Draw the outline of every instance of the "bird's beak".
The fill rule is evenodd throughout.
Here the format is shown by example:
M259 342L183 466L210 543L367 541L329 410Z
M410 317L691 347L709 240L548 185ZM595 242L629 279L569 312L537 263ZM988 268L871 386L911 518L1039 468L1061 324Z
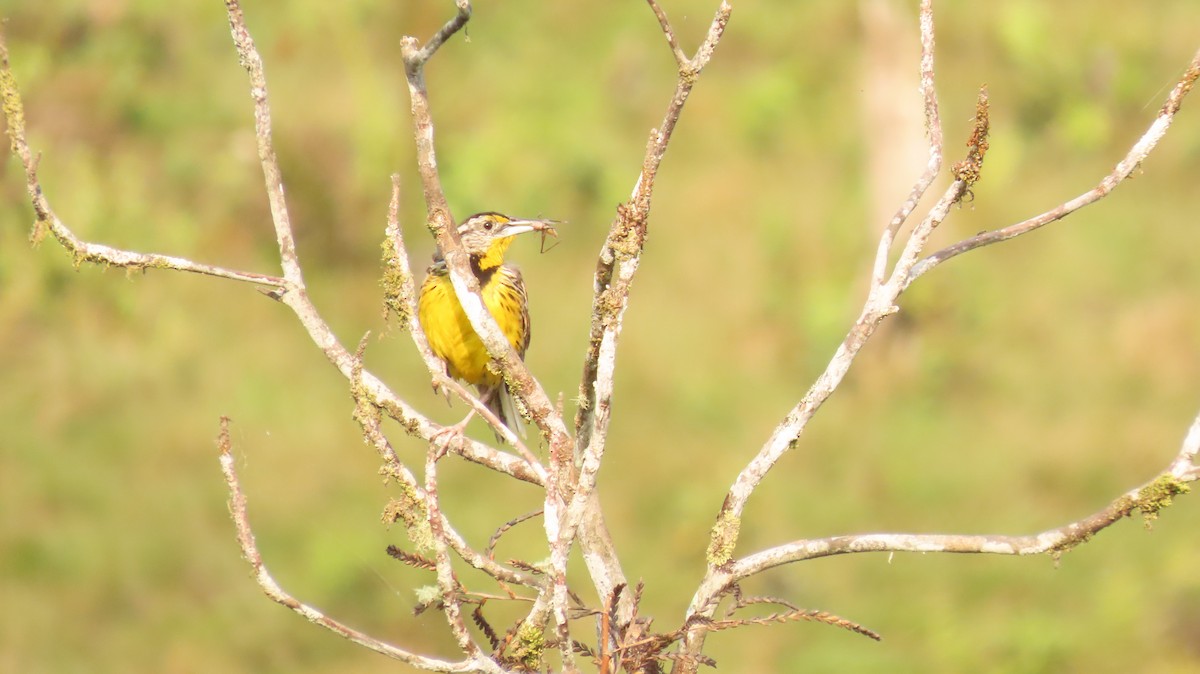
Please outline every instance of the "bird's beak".
M557 238L557 233L553 225L557 224L561 224L561 221L542 219L537 220L511 220L505 223L499 235L506 237L531 232L537 232Z

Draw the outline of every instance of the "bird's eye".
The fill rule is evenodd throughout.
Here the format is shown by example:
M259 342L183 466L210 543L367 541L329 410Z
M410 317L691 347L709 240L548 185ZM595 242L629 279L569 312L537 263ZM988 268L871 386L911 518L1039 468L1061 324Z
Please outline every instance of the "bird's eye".
M493 229L494 224L493 222L489 220L490 221L485 221L483 226L485 230L489 231Z

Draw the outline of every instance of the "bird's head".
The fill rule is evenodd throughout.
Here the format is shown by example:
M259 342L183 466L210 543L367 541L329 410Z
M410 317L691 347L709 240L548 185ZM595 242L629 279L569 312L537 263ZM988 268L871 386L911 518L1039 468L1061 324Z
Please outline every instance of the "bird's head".
M514 236L530 232L538 232L555 236L554 220L536 219L516 219L494 212L485 212L470 216L457 228L463 248L478 264L481 269L488 269L502 264L504 255Z

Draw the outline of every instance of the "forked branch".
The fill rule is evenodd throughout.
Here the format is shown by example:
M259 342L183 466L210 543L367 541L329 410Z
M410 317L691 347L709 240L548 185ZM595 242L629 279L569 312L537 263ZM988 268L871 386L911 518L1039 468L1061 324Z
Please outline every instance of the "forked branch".
M723 1L695 53L689 58L657 0L647 0L678 69L678 80L661 123L650 133L641 169L628 200L619 206L599 256L594 278L591 334L585 356L572 438L561 412L521 361L483 304L438 177L433 127L423 67L472 17L469 1L455 0L456 13L424 44L409 36L400 41L411 101L417 159L430 227L447 263L455 292L472 325L550 447L545 464L464 387L448 378L430 348L416 316L415 286L398 221L399 185L395 177L385 240L386 300L411 334L435 385L452 392L483 416L517 451L513 454L467 439L444 448L431 442L442 428L414 410L363 367L364 340L356 354L344 348L307 296L273 143L266 79L238 0L224 0L236 49L249 78L258 151L279 252L281 277L208 265L173 256L126 251L83 241L54 215L37 179L38 158L27 145L21 102L0 33L0 90L11 146L22 162L37 222L33 239L53 235L76 260L135 270L170 269L269 286L271 295L293 310L313 341L348 380L364 438L375 447L408 500L406 513L421 512L434 559L397 550L396 556L436 572L443 613L465 659L456 662L422 656L355 631L288 595L270 576L256 547L231 451L227 419L223 418L217 445L240 547L263 590L273 600L347 639L421 669L446 672L504 672L501 640L482 615L482 603L470 615L494 652L490 655L476 643L465 617L466 594L457 578L451 553L497 580L512 599L517 597L505 584L522 585L537 591L521 630L541 638L551 620L564 671L576 671L575 652L594 655L603 670L672 658L676 671L689 672L708 660L702 653L707 632L775 621L812 620L878 636L855 623L822 611L804 611L774 598L736 598L735 609L754 603L781 603L790 610L759 618L713 618L719 602L740 592L737 582L777 566L824 556L865 552L921 551L1026 555L1064 552L1138 510L1149 519L1200 478L1200 414L1171 465L1153 480L1114 499L1101 511L1062 527L1027 536L868 534L793 541L738 558L736 553L743 508L766 475L795 443L816 411L840 384L859 352L885 318L898 310L897 299L914 280L951 257L1030 232L1099 200L1134 173L1166 133L1185 96L1200 78L1200 51L1194 57L1151 126L1113 170L1094 189L1026 221L967 239L922 258L931 235L980 176L989 125L986 90L981 90L969 152L953 169L953 182L919 221L909 222L943 165L943 139L934 81L934 26L931 0L922 0L920 86L929 143L929 159L906 199L883 229L872 266L868 295L859 316L825 370L738 475L719 510L709 546L707 567L684 621L674 633L648 634L649 621L635 616L641 585L632 597L604 526L595 490L609 428L618 342L647 235L654 183L685 102L722 37L732 11ZM500 472L545 488L544 523L550 556L548 568L500 564L493 559L495 536L482 555L454 530L439 504L438 463L446 449ZM380 426L383 412L429 444L422 482L402 463ZM576 536L605 611L583 611L567 586L566 565ZM595 651L571 640L569 620L598 614L600 641ZM676 641L681 648L669 656L662 651ZM540 652L528 651L531 663L540 664ZM503 597L469 593L484 600Z
M921 41L921 82L931 159L907 199L884 229L872 269L870 288L862 312L822 374L736 478L718 512L708 550L708 568L688 611L688 621L698 616L709 619L730 583L779 564L829 554L878 549L933 549L950 552L1003 552L1025 554L1067 548L1133 511L1150 507L1157 487L1174 493L1185 490L1184 483L1196 479L1197 468L1183 457L1194 459L1195 450L1185 448L1174 466L1155 481L1116 499L1107 509L1087 519L1030 539L980 536L918 536L896 535L850 536L788 544L739 560L734 559L743 509L761 481L795 443L816 411L838 386L861 349L886 317L898 311L897 299L913 280L944 260L978 247L1016 236L1064 216L1100 198L1127 177L1157 144L1200 74L1200 53L1194 58L1147 133L1099 187L1051 211L1014 226L975 237L925 258L920 257L932 233L979 178L988 142L989 119L986 88L981 90L967 156L953 167L954 181L920 222L913 227L895 263L888 267L896 238L938 172L942 155L942 135L934 86L934 27L931 0L922 0L920 11ZM700 621L685 631L675 671L695 671L707 628Z
M1021 222L1003 228L982 233L933 253L921 260L910 272L905 282L905 288L922 275L943 262L975 249L1008 240L1030 232L1067 216L1103 198L1132 175L1153 150L1169 129L1185 98L1200 78L1200 50L1198 50L1189 64L1180 80L1174 86L1153 122L1147 130L1110 172L1092 189L1051 209Z
M600 507L593 494L607 439L614 382L617 347L631 286L639 265L647 233L654 182L682 110L700 74L711 58L728 23L733 8L726 2L721 3L701 44L690 59L683 54L665 13L654 0L647 1L657 18L679 68L678 81L659 127L651 131L641 171L628 201L620 205L600 253L594 280L590 336L579 393L575 427L574 459L579 465L578 483L568 512L567 541L586 513ZM608 582L596 586L601 596L611 596L616 587L626 582L618 567L602 568L606 560L584 554L593 576L606 578ZM618 612L623 619L628 619L632 606L623 601Z
M819 539L799 540L752 554L732 562L715 583L728 585L771 568L790 563L827 556L868 552L935 552L1016 555L1059 554L1085 542L1114 523L1139 512L1149 521L1170 504L1174 496L1189 491L1188 483L1200 480L1200 467L1195 462L1200 446L1200 413L1193 420L1178 452L1169 466L1153 479L1120 495L1096 513L1062 526L1028 536L916 534L872 534L837 536Z
M936 227L948 216L950 208L962 198L979 175L983 152L986 148L987 111L986 91L982 89L967 157L956 165L956 179L933 206L924 219L913 228L889 274L880 272L882 262L885 270L894 234L911 211L910 205L923 191L928 171L918 180L912 195L885 229L877 253L867 300L859 317L827 367L800 402L796 405L734 482L719 513L709 548L709 560L713 567L725 564L731 560L743 508L757 486L785 452L792 447L816 411L839 385L859 351L885 318L898 310L896 303L900 295L916 277L946 258L941 252L921 261L920 255ZM1118 166L1118 172L1127 177L1132 168L1145 157L1161 137L1200 72L1199 53L1172 92L1149 133L1136 144L1129 157ZM921 7L923 89L932 74L933 27L931 1L926 0ZM935 130L937 111L935 100L926 90L925 107L931 142L931 167L940 154L936 146L942 132ZM1057 219L1078 208L1074 200L1050 213L1066 210L1050 219ZM951 247L946 254L952 256L981 245L967 242L962 249ZM1084 195L1094 201L1113 188L1102 183L1101 191ZM1027 227L1011 233L1012 237L1033 229Z
M35 244L40 242L48 231L72 256L75 264L92 263L108 267L118 267L133 271L144 271L150 269L174 270L240 281L277 288L285 286L284 278L259 273L237 270L195 262L181 257L124 250L82 240L56 215L44 193L37 175L40 156L35 156L27 141L23 103L11 68L3 26L0 26L0 97L6 120L6 130L12 150L21 161L26 177L26 188L37 219L30 237Z

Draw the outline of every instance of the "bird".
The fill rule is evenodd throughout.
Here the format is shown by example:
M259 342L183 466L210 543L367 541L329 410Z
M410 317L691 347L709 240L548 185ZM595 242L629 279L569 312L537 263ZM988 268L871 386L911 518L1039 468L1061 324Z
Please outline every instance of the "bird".
M447 375L474 386L482 403L506 426L525 437L511 394L501 375L489 367L490 356L459 302L450 279L447 265L439 250L434 258L420 289L418 301L418 319L432 351L445 365ZM553 226L559 221L540 219L520 219L489 211L468 216L457 228L463 250L468 254L471 268L478 281L483 301L502 332L519 356L523 358L530 342L531 326L526 288L519 269L504 262L505 254L517 235L532 232L558 236ZM449 430L460 433L472 416L472 412Z

